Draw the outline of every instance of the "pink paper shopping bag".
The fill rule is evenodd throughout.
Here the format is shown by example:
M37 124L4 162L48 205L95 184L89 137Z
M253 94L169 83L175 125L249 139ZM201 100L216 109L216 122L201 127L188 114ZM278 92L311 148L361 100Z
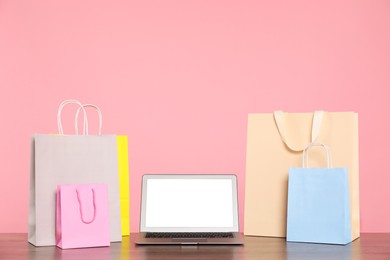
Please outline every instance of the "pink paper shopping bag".
M56 245L63 249L74 248L93 247L110 246L110 235L108 209L108 189L106 184L80 184L78 185L58 185L57 192L56 219Z

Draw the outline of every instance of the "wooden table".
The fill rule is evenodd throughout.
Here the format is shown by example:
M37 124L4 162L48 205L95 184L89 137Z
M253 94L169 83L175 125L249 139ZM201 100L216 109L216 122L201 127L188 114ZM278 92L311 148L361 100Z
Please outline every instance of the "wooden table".
M245 237L245 246L138 246L133 243L137 234L133 234L129 237L124 237L122 243L112 243L110 247L100 248L72 249L62 250L54 246L46 247L35 247L27 243L27 234L0 234L0 260L17 260L21 259L36 260L57 259L72 260L85 259L89 260L110 259L145 259L150 260L157 259L161 260L182 259L217 259L231 260L252 259L270 259L274 260L283 259L293 260L298 259L367 259L372 260L383 259L390 259L390 234L362 234L361 238L348 245L344 246L316 244L296 243L286 243L285 239L279 238L255 237Z

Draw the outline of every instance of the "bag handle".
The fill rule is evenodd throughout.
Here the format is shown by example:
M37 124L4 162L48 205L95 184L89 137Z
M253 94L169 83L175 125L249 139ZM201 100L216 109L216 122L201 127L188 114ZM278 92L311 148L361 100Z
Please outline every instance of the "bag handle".
M89 221L85 220L83 215L82 204L79 192L77 188L76 189L77 198L79 203L79 208L81 219L84 224L90 224L95 220L96 216L96 210L95 195L95 191L92 187L91 191L92 189L93 205L94 213L92 219Z
M98 114L99 120L99 130L98 135L101 135L102 133L102 114L101 110L98 106L91 104L87 104L83 105L77 109L75 117L75 127L78 128L78 119L79 113L81 109L87 107L91 107L95 109ZM88 123L85 119L84 122L84 128L88 129Z
M274 118L280 135L282 140L289 149L293 151L299 152L304 150L304 148L298 148L294 147L287 141L286 134L285 124L283 118L283 116L284 112L279 110L280 111L274 111ZM322 122L324 113L324 111L315 111L313 115L313 119L311 135L311 143L315 142L319 135Z
M58 109L57 115L57 119L58 131L60 135L64 135L63 127L62 125L61 114L64 107L69 104L76 104L80 107L78 108L83 110L84 118L84 124L83 135L88 135L88 127L87 114L83 106L79 101L71 99L67 100L66 100L61 103ZM75 132L77 136L78 134L78 127L79 126L75 125Z
M308 162L309 160L309 149L313 147L314 146L321 147L325 151L327 158L327 168L333 168L333 161L331 152L329 148L329 147L324 144L318 143L311 143L304 149L303 154L302 168L309 168Z

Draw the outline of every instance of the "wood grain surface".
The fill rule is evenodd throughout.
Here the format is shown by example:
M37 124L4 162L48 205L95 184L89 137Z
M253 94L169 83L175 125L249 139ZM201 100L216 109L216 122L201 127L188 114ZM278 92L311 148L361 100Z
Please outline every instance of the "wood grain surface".
M286 259L290 260L301 259L365 259L380 260L390 259L390 234L362 234L360 238L347 246L301 243L286 243L285 239L281 238L257 237L245 237L245 246L138 246L134 244L137 234L131 234L130 237L124 237L122 243L111 243L111 247L96 248L74 249L62 250L54 246L46 247L36 247L28 243L26 234L0 234L0 260L19 260L23 259L34 260L62 259L67 260L73 260L86 259L90 260L111 259L139 259L144 260L199 259L231 260L252 259Z

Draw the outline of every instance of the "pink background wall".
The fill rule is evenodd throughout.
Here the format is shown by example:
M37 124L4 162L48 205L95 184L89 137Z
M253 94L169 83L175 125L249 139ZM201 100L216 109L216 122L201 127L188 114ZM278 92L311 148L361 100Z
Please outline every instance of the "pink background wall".
M359 112L360 132L361 232L390 232L390 166L389 162L390 132L390 2L386 0L276 1L181 1L177 0L155 1L63 1L1 0L0 5L0 87L1 91L0 114L0 232L27 232L30 138L33 133L56 133L56 109L62 100L72 98L101 105L104 118L104 133L120 133L129 135L129 155L131 175L131 229L137 232L139 217L139 190L141 175L145 173L236 173L239 177L241 228L243 218L247 113L252 112L271 112L277 109L293 112L312 111L316 109ZM66 130L69 134L73 130L68 120Z

